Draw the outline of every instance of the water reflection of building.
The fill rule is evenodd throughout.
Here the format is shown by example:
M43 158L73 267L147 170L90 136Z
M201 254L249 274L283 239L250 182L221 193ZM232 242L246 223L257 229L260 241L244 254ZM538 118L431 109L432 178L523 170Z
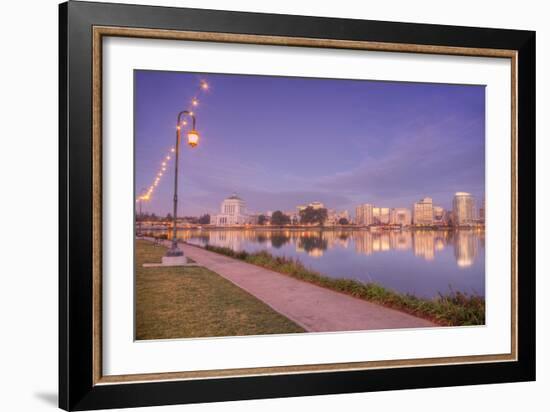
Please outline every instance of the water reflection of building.
M330 230L328 231L324 231L320 232L320 236L325 240L328 248L332 248L337 246L347 248L349 244L350 238L350 233L346 231Z
M244 201L236 195L234 193L233 195L223 200L220 207L221 213L212 217L214 224L219 226L234 225L240 225L254 223L254 217L246 214L246 205Z
M390 236L390 240L391 248L393 249L402 251L411 249L412 245L412 233L409 231L404 231L402 232L391 232Z
M355 232L353 236L354 236L355 246L355 251L360 254L370 255L373 253L372 234L373 233L362 231L358 232Z
M434 246L435 250L439 252L444 250L446 243L443 238L439 237L436 237L434 240Z
M472 265L477 255L477 248L478 244L477 239L477 235L472 231L467 230L457 231L454 247L455 256L457 263L458 267L468 267Z
M416 256L429 261L434 260L438 253L442 253L449 246L453 245L456 264L461 267L469 267L474 263L479 251L483 248L484 230L466 229L452 231L448 230L383 230L373 231L363 230L268 230L246 229L195 230L181 230L177 233L183 240L226 247L237 251L242 250L255 251L264 249L274 253L284 254L291 251L289 257L293 256L292 252L305 253L312 257L322 257L328 249L353 247L357 254L365 255L393 251L399 252L410 251Z
M457 192L453 199L453 214L455 221L455 225L472 225L475 220L475 204L473 196L469 193L463 192Z
M244 238L240 232L234 231L225 230L221 231L215 231L209 232L209 236L208 243L218 246L226 247L237 251L242 250Z
M427 260L433 260L435 257L435 239L433 231L416 231L413 235L413 245L415 257L416 256L422 257Z
M388 251L391 249L390 238L390 234L388 233L384 233L382 234L374 234L373 237L373 251L376 252L383 252Z

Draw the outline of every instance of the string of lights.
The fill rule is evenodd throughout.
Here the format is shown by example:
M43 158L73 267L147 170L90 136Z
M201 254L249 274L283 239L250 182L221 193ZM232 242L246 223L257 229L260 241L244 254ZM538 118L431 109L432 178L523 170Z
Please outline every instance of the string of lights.
M163 157L159 168L153 181L149 187L137 197L136 202L151 200L156 188L158 187L166 171L175 151L175 147L171 147L168 153ZM208 91L210 88L209 84L206 80L202 79L199 83L197 92L194 94L189 103L189 110L190 115L194 115L199 105L199 95ZM181 126L187 126L187 120L182 120ZM180 127L180 125L176 126Z

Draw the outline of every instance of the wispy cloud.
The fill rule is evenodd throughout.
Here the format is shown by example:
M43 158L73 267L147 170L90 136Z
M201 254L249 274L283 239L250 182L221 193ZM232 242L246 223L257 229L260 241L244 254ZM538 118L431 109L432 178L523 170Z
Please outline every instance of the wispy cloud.
M295 209L296 205L316 200L324 202L331 208L352 209L358 202L371 202L386 206L408 206L419 197L432 196L438 202L449 204L454 191L471 191L479 197L484 194L484 87L356 81L295 79L263 77L211 75L215 90L201 108L199 124L205 138L198 150L182 150L180 196L182 208L188 214L216 211L225 196L237 191L247 202L249 209L256 211ZM194 85L196 75L172 74L168 77L150 71L137 80L136 166L140 168L157 162L158 152L165 150L166 141L157 137L172 133L173 115L181 105L183 92ZM167 179L158 190L150 207L160 211L168 211L173 187ZM135 187L143 187L148 174L138 171Z

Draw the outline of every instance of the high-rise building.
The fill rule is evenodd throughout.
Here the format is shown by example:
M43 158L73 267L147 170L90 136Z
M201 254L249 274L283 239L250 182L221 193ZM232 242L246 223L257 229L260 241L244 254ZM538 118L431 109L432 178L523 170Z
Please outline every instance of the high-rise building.
M409 209L407 208L393 208L391 209L390 218L390 223L394 225L398 225L407 226L411 224L411 213Z
M434 223L435 223L440 225L445 224L446 213L444 208L439 206L433 206L433 217Z
M344 219L349 222L350 220L349 214L347 210L342 211L338 211L333 209L329 209L327 212L327 219L325 223L328 225L335 225L339 224L340 220Z
M481 223L485 223L485 200L483 200L482 203L482 205L479 210L479 220Z
M374 206L371 204L363 204L356 207L355 219L355 223L359 225L369 225L373 224L373 212Z
M390 210L389 208L379 207L373 207L373 223L378 224L389 224L390 222Z
M433 219L434 215L432 198L426 197L413 204L413 218L414 224L421 225L429 225L433 224Z
M357 224L364 224L363 214L362 210L362 205L358 205L360 206L356 206L355 213L355 218L354 223Z
M463 192L456 192L453 201L453 211L454 223L459 226L464 225L470 225L474 223L475 219L475 204L473 196L469 193Z

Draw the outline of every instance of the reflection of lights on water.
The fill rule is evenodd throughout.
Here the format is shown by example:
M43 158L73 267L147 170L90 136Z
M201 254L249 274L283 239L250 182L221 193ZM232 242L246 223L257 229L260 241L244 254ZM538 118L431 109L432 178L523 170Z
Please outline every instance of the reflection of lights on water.
M473 261L472 259L464 258L458 258L457 261L457 265L460 267L468 267L473 265Z
M314 249L308 252L309 257L310 256L316 258L323 256L324 252L320 249Z
M477 233L473 231L437 231L433 232L423 231L405 231L385 233L362 231L348 231L344 232L332 231L319 232L310 230L300 231L284 229L280 231L266 230L258 230L251 226L230 230L208 230L208 225L204 225L200 240L208 239L211 245L228 247L234 250L248 250L252 252L264 249L268 249L271 253L285 255L285 250L289 252L286 257L305 255L309 258L315 259L331 257L327 250L340 249L351 247L351 253L367 256L377 253L387 252L402 253L408 252L428 262L436 260L440 254L444 255L442 262L446 260L449 255L446 251L451 252L450 256L454 257L453 266L461 268L467 268L475 265L479 250L483 245ZM189 228L185 236L191 239L196 238L199 232L197 228ZM145 196L150 195L148 191Z

